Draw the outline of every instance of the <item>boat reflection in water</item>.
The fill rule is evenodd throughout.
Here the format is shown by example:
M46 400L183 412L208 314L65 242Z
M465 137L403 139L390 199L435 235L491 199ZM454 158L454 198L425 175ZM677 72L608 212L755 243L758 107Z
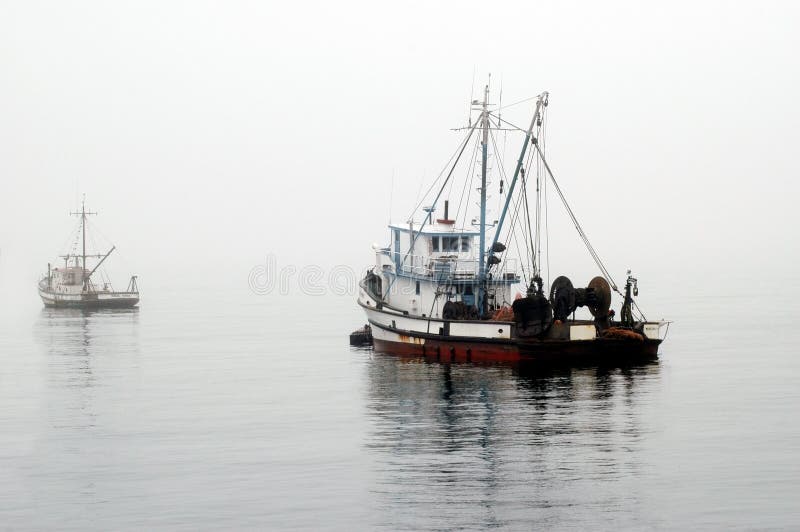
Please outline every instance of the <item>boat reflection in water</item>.
M478 527L523 527L556 525L560 526L602 524L606 518L618 525L636 525L634 506L643 504L643 494L632 485L644 474L642 455L646 450L646 436L653 422L646 413L660 387L660 363L656 360L633 365L600 367L552 367L516 365L477 366L470 364L448 364L375 353L368 364L367 404L371 424L366 444L375 461L379 505L376 514L386 521L380 526L439 528Z
M138 323L139 308L62 308L44 307L36 324L36 336L39 343L54 355L87 355L110 346L128 348L130 342L136 342L137 337L135 328Z
M38 514L36 528L57 529L65 526L84 529L99 526L109 502L107 487L111 479L130 478L129 464L135 450L130 438L131 430L122 428L131 425L136 418L139 402L137 392L139 364L138 309L107 309L99 310L55 308L44 308L34 326L35 339L39 346L43 386L39 408L29 416L28 423L37 423L37 443L27 456L26 481L35 486L35 496L48 510Z
M74 430L94 425L92 418L108 403L104 394L125 381L126 374L136 362L139 350L138 339L139 308L89 309L44 307L35 326L35 334L38 344L42 347L48 382L47 389L52 397L47 403L53 423L52 429L60 428ZM104 389L102 393L97 393L97 387Z

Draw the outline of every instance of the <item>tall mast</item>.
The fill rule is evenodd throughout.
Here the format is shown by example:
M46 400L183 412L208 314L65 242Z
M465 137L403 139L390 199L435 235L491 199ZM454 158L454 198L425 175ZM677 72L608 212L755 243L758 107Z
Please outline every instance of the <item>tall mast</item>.
M94 212L87 212L85 209L85 194L82 199L81 212L72 212L71 215L76 215L81 217L82 248L82 252L81 256L82 260L82 272L81 272L84 289L86 289L86 282L89 276L86 275L86 261L87 257L86 250L86 219L87 215L97 214Z
M82 226L82 280L85 274L86 268L86 223L85 200L85 195L82 200L81 222Z
M481 188L480 191L480 220L479 259L479 265L478 278L479 282L477 298L479 315L482 319L487 312L486 289L486 198L487 176L487 166L489 123L488 103L489 87L487 83L484 92L484 97L481 114L482 142Z

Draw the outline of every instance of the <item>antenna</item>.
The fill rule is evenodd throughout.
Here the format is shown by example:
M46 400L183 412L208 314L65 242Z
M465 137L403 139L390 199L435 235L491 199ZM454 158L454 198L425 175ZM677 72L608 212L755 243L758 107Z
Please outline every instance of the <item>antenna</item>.
M501 73L499 100L497 111L497 117L498 127L502 129L502 120L501 116L502 112L503 78ZM507 138L507 131L503 130L503 137L502 154L499 154L498 158L500 158L501 166L505 164L505 158ZM502 205L502 199L504 184L502 176L501 175L500 186L500 190L499 205Z
M471 89L469 102L468 109L468 124L467 128L472 128L471 119L472 108L475 104L474 97L474 88L475 82L476 68L473 64L473 71Z
M392 224L392 216L393 194L394 180L395 174L395 170L393 167L392 172L390 190L390 198L389 213L389 217L388 224Z
M503 122L501 121L503 113L503 76L504 75L500 74L500 102L497 106L497 127L503 127ZM502 154L505 155L505 153Z

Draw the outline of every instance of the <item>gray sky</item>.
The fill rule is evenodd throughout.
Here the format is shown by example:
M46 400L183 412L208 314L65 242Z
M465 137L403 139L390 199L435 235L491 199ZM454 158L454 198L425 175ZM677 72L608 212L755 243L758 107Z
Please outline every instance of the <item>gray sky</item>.
M789 2L539 3L325 2L6 2L0 4L0 293L35 294L33 284L66 239L74 221L68 216L82 191L101 216L94 221L120 249L121 274L139 273L145 286L157 287L223 271L223 282L246 283L248 270L273 252L280 263L365 266L373 259L369 244L386 242L390 195L394 220L402 222L415 202L421 182L435 177L459 140L449 128L464 125L474 72L478 89L490 71L506 103L550 91L548 159L590 237L619 281L627 267L658 283L712 275L721 268L741 275L791 274L799 251L796 237L800 74L797 4ZM563 272L578 279L594 271L572 231L564 234ZM532 108L519 105L509 117L525 124Z

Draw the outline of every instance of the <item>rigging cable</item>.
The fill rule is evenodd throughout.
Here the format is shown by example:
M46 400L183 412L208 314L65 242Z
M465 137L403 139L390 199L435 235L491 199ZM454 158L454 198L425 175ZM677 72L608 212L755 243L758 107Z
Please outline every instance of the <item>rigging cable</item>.
M510 203L511 209L511 219L508 228L507 238L513 238L516 249L519 254L522 255L522 246L520 246L515 227L519 218L521 198L521 196ZM501 260L505 260L505 257L510 253L510 244L503 253L501 251ZM524 283L525 281L526 287L528 283L525 266L521 267ZM530 252L526 249L525 257L529 256ZM523 238L523 243L525 243L527 248L527 239Z
M515 247L519 255L522 255L523 250L519 243L519 241L515 227L519 219L519 214L521 211L521 206L522 198L520 195L516 200L511 202L510 205L512 209L511 214L511 219L508 228L508 237L513 238ZM521 269L525 285L528 286L527 264L521 265ZM510 252L510 246L507 246L505 250L501 255L503 261ZM529 256L530 252L526 249L525 257ZM527 239L523 237L523 243L527 245Z
M495 159L500 169L500 184L498 197L497 212L501 212L503 204L503 197L505 193L505 185L507 181L507 176L504 169L505 167L505 144L504 146L502 155L498 148L497 141L493 137L492 142L494 147ZM497 130L501 129L498 121ZM488 118L494 127L494 125L491 121L491 116Z
M538 259L539 269L539 275L541 278L542 263L541 240L541 177L537 172L536 179L536 193L535 216L535 237L536 255Z
M546 178L543 182L544 207L545 215L545 240L547 260L547 286L550 287L550 261L549 238L549 215L548 206L547 183ZM545 107L542 112L542 131L540 136L540 140L542 147L542 151L546 153L547 108ZM537 167L541 167L541 159L538 159Z
M474 171L477 160L478 153L477 146L479 141L479 137L476 137L473 149L473 156L468 167L467 176L470 176L464 180L464 186L462 190L462 193L456 213L455 219L458 220L461 214L462 203L464 206L464 217L465 223L468 215L469 201L472 189L472 184L474 180ZM466 202L463 201L466 195Z
M71 255L70 251L75 251L79 237L80 231L80 220L76 221L73 229L68 236L64 242L58 249L61 250L67 250L67 254ZM73 235L75 240L72 244L72 248L69 247L69 242L73 239Z
M453 174L458 163L472 135L477 127L478 122L470 128L468 135L462 142L460 151L457 151L457 156L454 162L433 202L434 208ZM404 255L397 267L402 268L406 260L413 249L415 243L428 221L427 215L421 224L419 229L414 233L412 223L412 230L413 236L408 250ZM395 275L389 284L383 298L387 296L394 283L397 278L397 273L395 270ZM436 179L438 183L439 178Z
M517 216L519 204L521 197L520 197L517 204L512 204L515 209L512 215L511 222L509 226L509 233L514 238L518 253L522 251L520 246L514 229L518 216ZM490 136L494 149L497 150L497 144L493 133L490 132ZM507 180L507 176L505 173L504 167L500 165L501 178ZM526 257L530 257L530 251L527 247L528 240L526 236L523 240L526 245ZM527 278L523 267L523 278L527 287ZM501 252L501 257L505 257L504 256ZM523 231L524 233L524 226Z
M498 117L490 112L490 116L492 116L496 118L501 122L511 126L511 129L520 131L527 134L527 130L520 127L512 123L507 120Z
M453 179L451 180L450 181L450 186L447 192L445 197L448 198L450 198L452 194L453 186L456 180L457 179ZM413 220L413 216L412 214L412 218Z
M521 211L521 206L522 198L521 196L517 198L516 203L512 203L513 209L511 222L509 225L509 234L514 240L515 246L519 254L522 254L522 246L520 246L517 233L514 229L519 220L519 214ZM527 264L522 265L523 280L526 286L528 286L528 276L525 271L528 271ZM523 236L523 243L526 249L525 255L526 257L530 256L530 252L527 248L527 239ZM508 246L505 253L508 254L509 248Z
M545 191L544 186L547 180L542 178L541 160L537 157L536 164L536 182L537 186L536 209L536 252L538 257L539 271L539 276L541 277L543 262L541 232L542 234L542 196ZM537 123L537 127L536 138L543 142L543 116L546 108L542 110ZM549 265L548 267L548 287L549 285Z
M416 205L412 211L412 216L419 208L431 192L442 177L447 169L451 167L451 163L455 158L456 162L463 152L465 147L476 127L476 125L472 125L469 129L469 133L462 142L458 146L438 175L436 179L428 188L420 201ZM454 162L448 178L455 166ZM441 189L439 193L441 195Z
M539 160L537 158L535 166L536 168L536 201L535 206L536 210L535 214L536 218L535 223L535 252L538 257L539 271L539 276L541 279L541 180ZM536 137L538 138L541 134L541 122L537 121Z
M528 206L527 187L526 173L521 171L523 194L525 202L525 208L527 227L524 227L526 236L530 241L531 249L529 255L531 259L532 274L531 275L533 280L539 273L539 268L537 268L536 248L533 241L532 229L530 222L530 214ZM527 160L523 168L531 168L534 163L533 159L534 155L533 149L527 153Z
M539 97L539 95L535 96L533 96L507 105L505 106L501 106L496 109L496 111L498 111L512 107L517 105L523 103L533 100Z
M536 274L536 264L533 258L534 248L529 247L530 237L530 217L527 210L527 195L523 189L522 194L517 198L516 203L511 204L514 208L511 221L509 225L509 233L514 239L515 244L519 253L522 254L522 246L519 245L519 241L515 229L518 222L522 233L522 240L525 245L526 268L530 263L530 274L531 282ZM524 166L520 168L520 175L524 188L525 178L524 168L531 165L533 155L532 151L527 153L527 159ZM523 223L521 216L524 207L526 214L527 224ZM528 286L528 277L525 273L525 268L523 268L523 279ZM523 199L524 197L525 205L523 205ZM531 259L529 264L527 259Z
M622 295L613 279L595 250L589 241L588 238L580 225L574 213L567 202L565 197L560 188L550 168L543 155L538 143L534 143L536 150L540 157L545 168L551 179L556 191L569 215L587 249L601 271L603 275L610 284L613 290L619 294Z
M87 218L87 228L90 228L92 234L96 234L105 242L105 246L110 246L114 247L114 255L113 264L124 267L128 272L132 272L131 262L123 251L116 247L111 239L101 231L97 225L93 222L89 222ZM104 264L101 269L105 268ZM98 251L101 251L98 246ZM110 277L109 282L110 284Z
M524 208L527 226L527 236L530 242L531 250L532 276L534 279L537 275L536 248L535 248L533 231L531 230L530 213L528 202L527 185L527 178L526 173L521 172L522 184L522 196L524 199Z

